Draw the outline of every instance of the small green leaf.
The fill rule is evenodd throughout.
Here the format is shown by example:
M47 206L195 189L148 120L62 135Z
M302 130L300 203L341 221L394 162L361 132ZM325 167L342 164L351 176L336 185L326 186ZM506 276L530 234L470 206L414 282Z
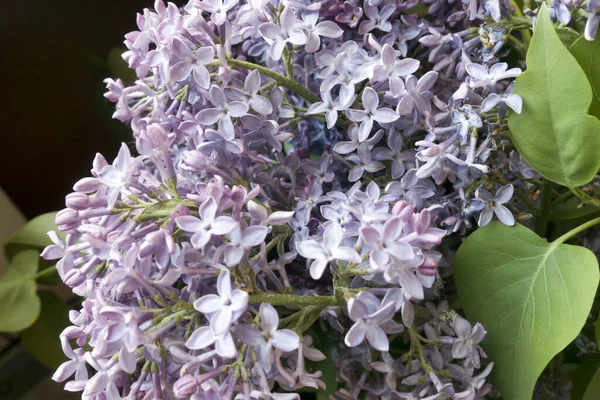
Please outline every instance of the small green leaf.
M587 114L592 98L592 90L584 72L573 56L561 42L555 31L546 6L542 3L535 30L527 55L527 71L517 78L515 85L514 92L523 98L523 108L521 114L510 112L508 122L513 143L524 159L544 177L563 186L573 187L582 186L590 182L600 167L600 120Z
M598 369L595 374L586 390L584 395L583 400L596 400L600 399L600 369Z
M566 220L575 219L594 214L600 212L600 208L590 204L582 204L582 201L577 196L573 196L554 207L551 214L551 220L555 221L560 220ZM596 198L600 198L600 187L594 186L594 192L592 196Z
M36 283L34 279L34 275L38 269L39 252L36 250L25 250L14 255L8 269L0 278L0 331L5 332L16 332L24 329L32 325L36 320L40 312L40 300L36 293Z
M594 41L588 41L582 36L573 43L569 49L571 53L576 59L586 75L590 83L593 93L593 97L591 105L589 109L590 114L600 118L600 35L598 35Z
M586 320L594 299L599 280L598 263L594 254L586 248L558 243L548 243L526 227L519 225L509 227L498 222L494 222L470 235L458 250L455 261L455 279L467 316L473 321L482 322L488 333L482 345L495 363L493 382L507 400L530 400L536 380L549 361L578 335Z
M575 30L569 27L559 27L556 31L559 38L563 44L567 47L571 46L575 41L581 37L581 35Z
M50 291L40 291L39 296L41 300L41 312L39 318L33 325L22 332L20 336L22 342L33 356L38 360L51 369L55 369L66 359L61 347L59 336L62 331L69 325L68 309L64 301Z
M57 231L58 227L55 223L56 212L41 214L28 222L8 239L5 243L5 250L8 258L10 259L17 253L26 249L38 249L38 255L47 245L53 244L46 233L50 231Z
M589 386L600 367L600 357L597 355L587 355L583 357L574 374L573 373L571 396L571 400L582 400L584 397Z

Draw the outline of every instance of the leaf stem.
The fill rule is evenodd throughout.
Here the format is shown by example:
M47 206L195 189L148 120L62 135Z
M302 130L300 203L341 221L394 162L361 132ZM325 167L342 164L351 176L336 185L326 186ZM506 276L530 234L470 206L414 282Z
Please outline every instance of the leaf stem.
M539 236L544 237L546 236L546 232L551 210L552 190L552 181L548 180L545 180L543 185L542 192L542 198L540 212L536 221L535 231Z
M33 279L36 280L39 278L52 275L57 272L56 265L54 265L52 266L47 268L41 271L40 271L33 276Z
M569 187L569 190L575 195L585 204L589 204L596 207L600 207L600 199L597 199L587 194L582 190L576 187Z
M554 244L559 244L563 243L579 233L594 226L595 225L600 224L600 217L598 217L588 221L564 234L552 242Z

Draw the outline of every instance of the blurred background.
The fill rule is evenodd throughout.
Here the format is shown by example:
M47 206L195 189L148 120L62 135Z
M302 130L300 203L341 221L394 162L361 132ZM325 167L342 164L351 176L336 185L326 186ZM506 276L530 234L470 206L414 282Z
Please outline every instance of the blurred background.
M89 173L94 155L100 151L110 161L116 155L120 141L129 141L128 130L123 123L110 119L115 106L103 98L105 77L132 79L120 58L124 34L136 29L135 16L145 7L152 7L153 0L2 0L0 18L0 86L1 90L0 135L0 244L27 221L40 214L64 208L64 196L72 190L73 183ZM63 391L62 386L49 380L51 369L36 361L21 344L18 335L0 334L0 400L68 399L80 397ZM0 246L0 275L7 263Z

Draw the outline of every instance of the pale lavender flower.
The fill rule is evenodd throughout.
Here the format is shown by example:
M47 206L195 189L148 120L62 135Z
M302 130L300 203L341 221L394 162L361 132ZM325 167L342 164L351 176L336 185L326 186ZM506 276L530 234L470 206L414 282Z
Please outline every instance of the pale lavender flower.
M354 323L345 336L344 343L350 347L355 347L362 343L366 338L370 346L377 350L387 352L389 349L389 341L386 333L382 326L390 325L390 321L397 332L402 330L402 326L396 326L392 319L397 310L393 303L381 304L378 298L368 292L364 291L359 293L356 297L348 300L348 312L349 316Z
M588 0L586 4L586 10L592 14L588 19L585 26L584 37L585 35L586 40L593 41L596 36L600 22L600 0Z
M493 214L496 214L499 220L506 225L512 226L515 222L514 217L508 208L504 205L512 198L514 189L512 185L509 184L499 189L494 197L489 191L482 189L478 189L475 194L476 198L471 201L476 210L481 210L478 221L478 226L485 226L492 220Z
M487 112L499 104L505 104L518 114L520 114L522 110L522 99L519 95L512 93L514 85L512 82L502 95L496 93L492 93L488 95L488 97L483 100L481 104L481 112Z
M303 45L307 43L307 35L297 26L300 22L296 17L293 10L290 6L286 6L280 16L280 26L274 24L270 22L266 22L260 25L259 28L260 33L270 46L269 53L272 59L276 61L280 60L285 47L287 43L294 45Z
M173 53L179 61L172 66L170 72L171 79L175 81L185 81L191 75L197 85L204 89L208 89L210 85L209 72L205 65L214 59L214 49L211 47L201 47L193 53L188 45L178 38L174 38L172 45Z
M395 111L389 108L379 108L379 98L377 92L368 86L363 92L362 97L362 103L364 110L358 110L350 109L346 111L349 119L355 122L361 122L358 133L358 141L363 142L369 138L374 122L381 124L391 123L397 120L399 116Z
M232 267L239 264L245 252L253 248L258 246L265 241L266 236L268 233L268 228L264 226L253 226L246 228L242 231L238 225L234 230L227 234L229 241L218 250L217 254L224 254L224 261L227 266Z
M363 13L363 9L350 1L347 1L342 4L343 11L337 14L335 18L336 21L347 24L351 28L355 28L358 24L362 17Z
M310 266L310 274L313 279L320 279L329 262L336 260L358 263L362 260L353 248L340 245L343 239L343 230L341 226L336 223L330 223L324 230L321 242L311 239L300 242L296 245L298 253L305 258L314 260Z
M452 122L457 125L457 132L461 140L461 143L466 143L469 136L469 132L471 128L478 128L482 127L482 122L481 118L477 112L473 110L471 106L467 104L462 107L457 111L453 112L452 117Z
M260 331L248 325L240 325L236 331L236 334L243 342L256 348L260 364L265 371L270 371L272 364L273 348L286 352L290 352L298 349L300 342L300 338L294 331L287 329L278 330L279 321L279 317L275 308L267 303L262 303L259 310L261 331Z
M212 85L209 91L208 98L215 108L209 108L201 110L195 118L207 127L218 122L218 129L217 133L224 138L229 140L235 138L235 132L231 117L240 117L246 114L249 108L247 104L238 101L228 102L228 101L222 89L216 85Z
M478 323L473 327L467 320L459 316L455 316L453 323L453 327L458 337L452 348L452 352L455 359L465 359L465 367L471 367L480 368L480 363L479 344L483 339L486 333L482 325Z
M563 0L552 0L552 3L548 7L548 11L551 19L554 21L558 20L562 25L568 25L571 19L571 14L567 6Z
M520 75L522 71L520 68L514 68L508 69L508 63L497 63L491 66L489 70L479 64L471 63L465 66L466 72L473 78L469 81L469 85L473 88L486 87L494 87L497 82L505 79L514 78Z
M321 43L321 37L332 38L338 38L343 34L343 30L333 21L326 21L318 22L319 14L318 12L306 12L302 14L302 18L306 27L307 39L305 48L308 53L313 53L319 50Z
M196 3L197 7L211 14L211 19L216 25L220 25L224 24L227 18L227 12L231 9L238 4L239 0L202 0Z
M364 34L376 29L385 32L390 32L392 28L392 24L388 20L394 12L396 8L396 6L392 4L385 5L380 10L378 6L367 3L364 7L364 12L368 20L363 20L359 27L359 34Z
M191 216L181 216L176 219L177 226L183 230L192 234L190 241L195 248L202 249L209 241L212 235L223 235L231 232L237 227L237 222L230 217L226 216L217 216L218 209L218 205L214 197L210 197L203 202L199 209L199 218Z
M429 91L435 83L439 74L433 71L429 71L419 79L412 75L406 78L405 90L401 92L400 96L402 96L397 106L396 112L401 116L406 115L411 113L415 107L422 114L426 116L431 115L431 105L429 96Z
M218 295L212 294L208 294L198 299L194 302L194 308L203 313L209 316L210 326L213 332L217 335L228 331L232 323L242 315L246 309L248 301L248 293L237 289L232 289L230 271L226 268L222 268L219 274L216 287Z

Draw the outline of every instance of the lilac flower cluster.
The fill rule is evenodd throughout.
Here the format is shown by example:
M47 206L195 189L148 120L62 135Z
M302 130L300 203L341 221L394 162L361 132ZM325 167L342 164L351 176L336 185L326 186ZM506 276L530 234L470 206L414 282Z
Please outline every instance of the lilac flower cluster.
M59 276L84 299L81 311L71 313L71 325L60 337L68 359L53 376L69 390L82 392L83 399L298 399L301 387L325 388L318 362L336 362L340 387L332 396L337 399L356 399L362 391L370 399L481 399L492 389L484 380L494 364L483 365L480 343L486 332L480 324L473 325L441 302L435 307L442 286L440 266L450 264L441 239L490 222L494 215L505 224L514 225L513 191L533 189L537 175L511 148L504 120L508 109L521 112L521 98L512 92L511 81L522 71L501 62L507 33L517 28L508 0L461 1L427 0L424 14L417 1L190 0L183 8L160 0L137 17L138 30L126 35L124 57L139 79L131 86L107 78L107 98L117 104L114 117L132 126L136 149L123 145L112 164L98 154L89 177L76 183L56 221L66 238L50 235L54 243L42 255L58 261ZM578 2L554 1L552 14L562 22ZM600 15L590 0L587 36L594 37ZM340 344L318 348L318 331Z

